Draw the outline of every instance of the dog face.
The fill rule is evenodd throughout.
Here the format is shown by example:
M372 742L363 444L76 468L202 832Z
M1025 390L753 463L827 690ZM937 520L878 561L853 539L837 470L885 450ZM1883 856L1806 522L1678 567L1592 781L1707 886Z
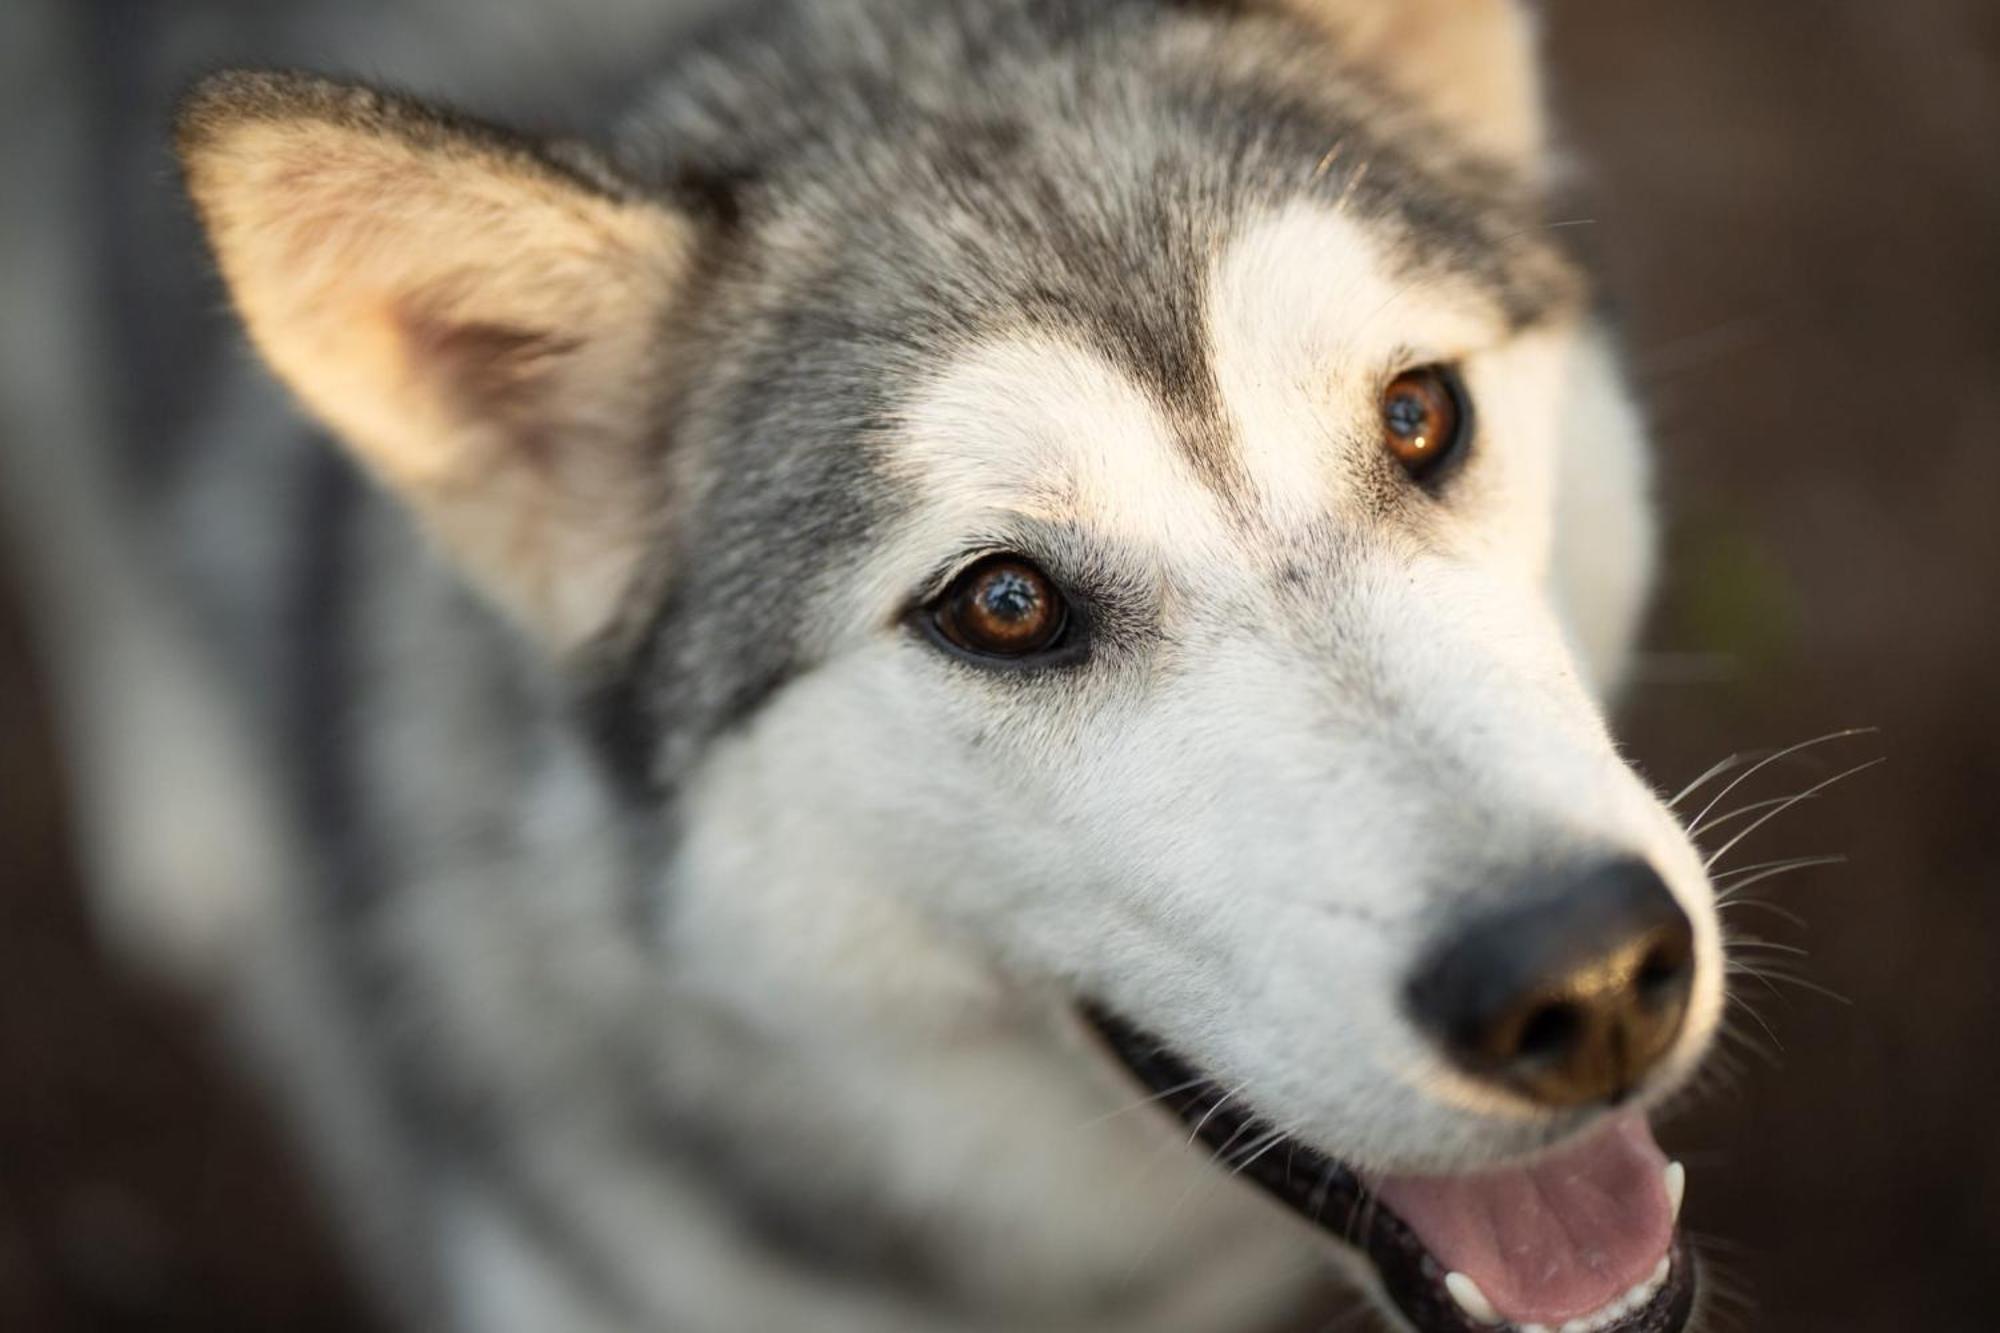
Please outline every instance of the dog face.
M229 76L198 94L182 125L190 180L240 310L270 361L564 670L612 701L676 848L657 869L661 928L723 990L800 970L885 1022L946 1021L1004 991L1060 991L1142 1030L1268 1128L1377 1184L1440 1260L1478 1249L1423 1175L1510 1163L1600 1123L1604 1107L1670 1088L1702 1053L1722 1004L1718 935L1703 868L1671 815L1618 758L1594 693L1615 676L1650 564L1638 429L1572 271L1539 217L1532 93L1517 16L1498 3L1384 23L1344 5L1302 3L1270 12L1121 2L1088 19L1038 6L818 9L779 52L762 37L688 61L610 159L518 140L379 94L290 79ZM1481 1287L1518 1324L1608 1309L1586 1281L1553 1298L1512 1290L1513 1269L1492 1261ZM1661 1182L1643 1183L1632 1263L1653 1268ZM1493 84L1453 76L1471 42Z
M1693 1058L1713 1017L1714 934L1703 876L1676 824L1615 754L1553 591L1555 493L1564 445L1628 454L1638 445L1601 348L1571 315L1515 331L1474 284L1399 272L1365 230L1325 204L1305 200L1244 222L1216 248L1198 337L1213 378L1196 401L1174 401L1086 341L1031 328L966 341L909 384L872 446L890 500L873 533L798 611L826 628L820 664L787 686L694 771L693 798L715 808L691 824L712 834L744 883L822 885L829 871L943 916L1020 974L1054 980L1138 1017L1272 1114L1351 1158L1396 1165L1456 1165L1540 1147L1575 1121L1521 1112L1456 1074L1402 1014L1405 979L1440 932L1594 863L1631 857L1659 867L1701 932L1704 985L1673 1065ZM1452 365L1470 435L1440 484L1413 478L1384 442L1383 396L1411 366ZM980 596L1035 599L1023 645L995 644ZM1636 565L1632 546L1601 557Z

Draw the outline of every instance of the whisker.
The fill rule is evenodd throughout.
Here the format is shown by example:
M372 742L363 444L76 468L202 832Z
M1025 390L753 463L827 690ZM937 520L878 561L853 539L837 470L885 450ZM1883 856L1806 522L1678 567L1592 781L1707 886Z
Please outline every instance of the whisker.
M1686 1236L1690 1241L1699 1245L1706 1259L1708 1251L1712 1250L1733 1255L1743 1255L1751 1253L1751 1247L1737 1239L1703 1233L1691 1233Z
M1784 1063L1783 1056L1769 1046L1768 1041L1761 1041L1738 1024L1733 1023L1717 1028L1718 1041L1729 1044L1718 1049L1727 1049L1739 1055L1742 1068L1747 1069L1751 1057L1769 1069L1781 1069ZM1745 1081L1739 1076L1739 1083Z
M1856 1002L1849 996L1804 977L1789 973L1773 972L1772 977L1820 996L1848 1008L1856 1008Z
M1879 757L1838 773L1798 794L1756 820L1730 840L1704 862L1704 869L1710 869L1731 850L1770 821L1794 806L1843 780L1886 763L1886 757Z
M1754 950L1785 953L1800 957L1810 957L1810 952L1804 948L1767 940L1752 936L1737 936L1730 939L1727 947L1731 950Z
M1743 1086L1747 1071L1746 1063L1734 1048L1717 1046L1685 1084L1666 1098L1656 1114L1661 1121L1672 1121L1687 1107L1714 1103L1725 1094L1734 1092Z
M1792 798L1788 795L1770 798L1748 803L1716 816L1692 827L1688 831L1689 838L1696 838L1723 824L1731 822L1741 817L1780 805Z
M1766 911L1802 929L1807 928L1807 923L1803 917L1775 903L1760 899L1721 896L1715 901L1719 911L1731 911L1739 909Z
M1247 1131L1251 1128L1254 1122L1245 1119L1227 1140L1213 1150L1212 1156L1217 1160L1223 1160L1237 1140Z
M1791 971L1772 966L1738 963L1731 965L1733 970L1742 975L1753 976L1774 990L1773 982L1784 982L1818 995L1850 1008L1856 1006L1852 998Z
M1244 1158L1233 1165L1227 1174L1233 1177L1241 1174L1273 1148L1287 1140L1288 1136L1284 1130L1271 1130Z
M1814 856L1804 856L1757 863L1718 873L1714 878L1717 885L1733 893L1773 875L1799 869L1825 865L1845 864L1848 858L1840 854L1825 854ZM1729 881L1726 886L1721 883L1725 880Z
M1195 1124L1187 1142L1191 1148L1199 1138L1207 1123L1233 1098L1249 1086L1245 1081L1226 1091L1220 1099L1204 1113Z
M1702 1233L1687 1231L1685 1235L1689 1246L1701 1258L1702 1278L1695 1317L1689 1327L1698 1327L1709 1333L1745 1333L1761 1324L1759 1307L1744 1283L1732 1270L1732 1263L1747 1252L1743 1246Z
M1784 1054L1784 1048L1775 1031L1759 1012L1741 996L1732 994L1729 998L1735 1003L1737 1010L1749 1017L1766 1035L1779 1055ZM1770 1052L1762 1052L1769 1059ZM1757 1049L1753 1042L1750 1049ZM1761 982L1765 978L1757 977ZM1743 1035L1739 1031L1738 1038Z
M1201 1077L1196 1077L1183 1082L1078 1124L1075 1129L1082 1130L1092 1128L1152 1105L1180 1093L1190 1091L1210 1081Z
M1772 764L1811 748L1837 740L1873 733L1875 728L1852 728L1830 733L1778 750L1757 762L1721 789L1690 823L1698 826L1729 793Z
M1315 1224L1320 1221L1328 1196L1336 1167L1330 1159L1323 1168L1319 1181L1310 1197L1308 1210Z
M1375 1193L1363 1185L1358 1189L1342 1234L1349 1242L1358 1242L1367 1232L1373 1221L1375 1204Z
M1665 803L1669 809L1674 809L1684 800L1712 780L1740 764L1757 752L1740 752L1724 759L1713 765L1685 786Z
M1194 1174L1173 1205L1161 1218L1149 1242L1132 1261L1126 1272L1125 1281L1132 1282L1157 1250L1197 1190L1206 1186L1211 1189L1219 1178L1210 1172L1203 1171ZM1248 1087L1247 1080L1228 1090L1196 1123L1186 1146L1192 1148L1210 1119L1221 1110L1226 1103ZM1246 1119L1211 1156L1218 1160L1253 1123Z
M1733 961L1725 965L1726 974L1747 977L1761 985L1782 1003L1785 998L1777 989L1768 976L1762 970L1737 962Z

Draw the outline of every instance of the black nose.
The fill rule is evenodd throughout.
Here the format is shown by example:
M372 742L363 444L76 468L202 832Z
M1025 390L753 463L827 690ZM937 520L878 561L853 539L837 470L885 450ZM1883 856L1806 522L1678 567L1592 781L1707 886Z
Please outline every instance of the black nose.
M1657 873L1640 861L1622 861L1598 868L1523 905L1509 907L1474 921L1433 953L1412 978L1406 994L1411 1014L1463 1071L1547 1105L1565 1107L1618 1099L1631 1092L1672 1047L1684 1020L1694 973L1694 944L1691 923Z

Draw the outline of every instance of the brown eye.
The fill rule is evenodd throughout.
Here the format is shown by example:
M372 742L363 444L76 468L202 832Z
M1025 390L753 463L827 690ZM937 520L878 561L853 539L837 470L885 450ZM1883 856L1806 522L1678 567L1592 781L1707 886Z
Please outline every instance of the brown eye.
M959 577L930 611L934 626L949 643L969 653L992 658L1017 659L1047 652L1061 640L1069 618L1066 603L1052 581L1035 566L1015 556L996 556L978 563Z
M1412 478L1421 482L1437 480L1446 466L1462 453L1469 431L1469 410L1462 386L1452 368L1439 365L1418 368L1401 374L1388 385L1381 400L1383 439L1388 452Z

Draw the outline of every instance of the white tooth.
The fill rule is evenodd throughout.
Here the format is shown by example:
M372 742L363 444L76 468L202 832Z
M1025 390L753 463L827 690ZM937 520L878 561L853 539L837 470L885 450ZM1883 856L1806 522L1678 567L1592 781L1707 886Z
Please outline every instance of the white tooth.
M1538 1324L1529 1324L1519 1326L1518 1333L1553 1333L1547 1326Z
M1671 1208L1672 1218L1677 1224L1685 1197L1687 1180L1686 1169L1682 1163L1675 1161L1669 1163L1664 1170L1664 1181Z
M1649 1281L1656 1287L1664 1283L1668 1276L1671 1268L1671 1254L1660 1259Z
M1592 1325L1589 1319L1579 1318L1570 1321L1561 1326L1557 1333L1590 1333Z
M1472 1278L1460 1272L1451 1272L1446 1275L1444 1282L1446 1289L1461 1308L1477 1322L1488 1325L1499 1325L1502 1321L1500 1315Z

